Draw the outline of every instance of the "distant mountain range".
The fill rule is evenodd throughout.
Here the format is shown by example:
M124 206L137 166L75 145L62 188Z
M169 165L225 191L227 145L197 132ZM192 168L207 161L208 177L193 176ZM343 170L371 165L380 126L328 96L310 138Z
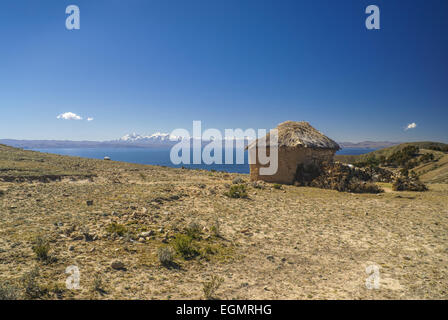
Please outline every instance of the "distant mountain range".
M182 137L177 136L173 136L167 133L162 133L158 132L151 135L141 135L136 133L128 134L116 140L104 141L80 141L58 140L26 140L4 139L0 139L0 144L3 144L15 147L27 149L52 148L123 148L127 147L148 148L156 148L171 147L183 139ZM371 149L377 149L384 148L400 144L400 142L396 142L382 141L378 142L370 141L366 141L357 143L347 142L338 142L342 149L346 149L357 148L362 149L366 148Z
M403 142L399 142L379 141L378 142L372 141L366 141L362 142L355 143L349 142L338 142L341 148L345 149L352 148L359 148L378 149L385 148L401 144Z

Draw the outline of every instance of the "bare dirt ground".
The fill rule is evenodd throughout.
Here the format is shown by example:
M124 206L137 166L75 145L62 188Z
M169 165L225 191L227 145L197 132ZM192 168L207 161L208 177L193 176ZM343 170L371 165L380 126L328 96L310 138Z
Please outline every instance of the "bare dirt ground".
M227 299L448 299L448 184L431 184L428 193L388 192L378 195L352 194L320 189L287 186L277 189L268 183L254 188L247 175L135 165L115 162L71 158L70 166L94 172L94 176L65 176L60 180L44 182L38 180L0 182L0 285L8 286L21 298L64 299L202 299L204 284L215 275L224 280L214 294L214 298ZM157 253L160 247L176 247L176 239L187 232L192 223L200 226L191 243L194 253L188 259L177 252L171 267L162 266ZM248 199L233 199L224 194L237 176L243 179L248 191ZM66 289L66 268L73 265L80 269L80 289ZM380 288L370 290L366 288L366 266L379 266ZM38 236L49 243L49 258L39 260L32 248ZM115 261L122 263L122 268L114 269L111 264ZM31 270L35 270L40 274L29 280ZM42 156L46 164L56 157ZM56 158L63 162L65 157Z

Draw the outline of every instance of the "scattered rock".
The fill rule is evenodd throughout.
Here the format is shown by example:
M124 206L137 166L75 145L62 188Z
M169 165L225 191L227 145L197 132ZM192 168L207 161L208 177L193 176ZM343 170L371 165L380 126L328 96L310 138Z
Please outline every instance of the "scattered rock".
M152 236L156 233L155 232L151 230L152 231L143 232L139 234L139 237L143 237L144 238Z
M94 239L95 236L96 238L96 235L91 235L90 233L86 232L83 233L84 239L87 242L93 241Z
M92 201L94 200L87 200L86 202L87 206L92 206L94 202Z
M118 260L116 260L111 263L111 267L116 270L125 270L125 266L124 263Z

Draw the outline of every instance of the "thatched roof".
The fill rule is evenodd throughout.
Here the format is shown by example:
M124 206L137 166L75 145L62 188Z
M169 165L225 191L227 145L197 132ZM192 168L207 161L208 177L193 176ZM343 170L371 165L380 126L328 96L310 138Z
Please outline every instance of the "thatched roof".
M278 147L299 148L328 149L335 150L339 150L340 146L334 141L324 135L313 127L307 122L301 122L287 121L277 125L278 135ZM258 141L258 146L264 146L264 141L259 139L249 144L248 148L253 148ZM270 145L270 132L266 136L266 146Z

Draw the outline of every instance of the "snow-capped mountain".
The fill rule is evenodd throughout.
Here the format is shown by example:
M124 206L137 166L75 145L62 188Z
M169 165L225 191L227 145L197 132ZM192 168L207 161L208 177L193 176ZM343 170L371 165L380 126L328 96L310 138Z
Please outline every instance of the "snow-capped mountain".
M167 133L162 133L158 132L151 135L142 135L134 133L125 135L126 136L121 137L118 141L125 142L142 142L155 143L172 142L179 141L183 138L180 137L171 135Z
M128 141L126 142L137 141L143 139L143 136L140 135L135 133L131 133L133 134L128 134L124 136L117 140L122 141Z
M202 138L184 138L180 136L176 136L166 133L157 132L151 135L142 135L135 133L128 134L115 141L111 141L111 143L116 143L121 146L130 147L162 147L173 146L179 142L182 141L193 143L198 140L201 145L207 144L214 140L217 140L218 142L227 143L230 141L239 141L244 140L245 145L251 140L249 139L224 137L219 139L200 140Z

